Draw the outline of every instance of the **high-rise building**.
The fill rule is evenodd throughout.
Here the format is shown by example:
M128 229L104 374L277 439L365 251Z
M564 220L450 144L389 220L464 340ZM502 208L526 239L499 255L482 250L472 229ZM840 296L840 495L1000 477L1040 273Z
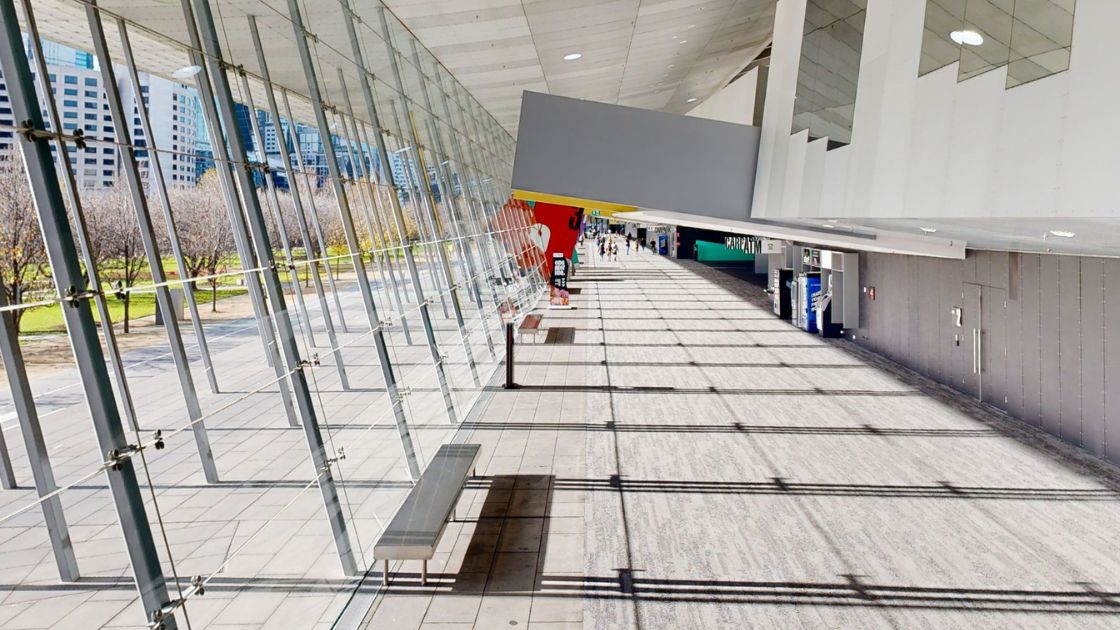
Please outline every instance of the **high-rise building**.
M91 54L51 42L44 42L43 54L48 68L49 80L63 131L70 134L79 132L91 141L83 150L71 144L68 148L70 160L79 188L102 188L114 185L120 176L120 159L116 147L106 144L117 139L102 83L102 75ZM161 152L159 161L167 185L194 185L196 178L192 154L196 146L197 126L193 112L195 96L192 88L143 72L139 73L141 99L137 98L126 71L122 67L117 75L125 106L132 115L129 132L136 146L156 146ZM10 127L16 124L8 100L5 80L0 76L0 127ZM147 107L155 139L146 138L140 122L138 107L141 102ZM0 129L0 155L10 153L14 148L14 134L10 130ZM147 170L153 160L148 151L137 151L137 157L142 169Z

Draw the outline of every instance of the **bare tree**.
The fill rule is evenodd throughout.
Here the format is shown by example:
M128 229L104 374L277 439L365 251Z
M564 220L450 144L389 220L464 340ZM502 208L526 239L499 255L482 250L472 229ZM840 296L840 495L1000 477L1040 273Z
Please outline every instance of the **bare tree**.
M91 254L102 278L123 289L131 289L143 275L147 265L147 261L140 230L130 194L126 187L120 184L103 189L86 192L83 196L83 208L91 236ZM119 294L124 307L123 332L129 333L131 293L126 291Z
M328 184L314 192L314 206L325 238L324 248L328 256L338 255L348 250L345 234L335 196ZM340 271L341 263L345 263L347 259L338 259L331 264L337 278Z
M8 302L14 304L24 302L24 295L34 282L46 269L46 252L28 187L27 180L20 162L6 160L0 163L0 277ZM12 312L17 328L25 311L20 309Z
M176 223L180 240L180 245L187 268L185 273L189 277L209 276L206 281L211 291L212 312L216 312L217 290L221 279L212 277L225 271L235 244L233 232L214 171L208 171L194 188L176 188L171 191L173 205L176 209ZM192 281L184 290L194 290L196 282Z

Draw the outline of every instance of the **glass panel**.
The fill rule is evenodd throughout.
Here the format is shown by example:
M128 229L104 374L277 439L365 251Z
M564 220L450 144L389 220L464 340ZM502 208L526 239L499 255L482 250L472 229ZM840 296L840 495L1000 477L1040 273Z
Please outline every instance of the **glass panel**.
M799 68L792 133L809 130L810 138L829 137L829 149L850 143L862 47L866 0L810 0L807 6L801 58Z
M983 39L979 45L961 45L960 67L958 74L959 82L1006 65L1010 57L1010 46L1015 0L968 0L965 11L964 30L978 33Z
M1071 51L1075 0L1016 0L1007 83L1008 88L1068 70Z
M928 0L926 6L925 25L923 35L922 51L919 74L921 76L959 61L962 47L951 39L950 34L956 31L963 30L966 0Z

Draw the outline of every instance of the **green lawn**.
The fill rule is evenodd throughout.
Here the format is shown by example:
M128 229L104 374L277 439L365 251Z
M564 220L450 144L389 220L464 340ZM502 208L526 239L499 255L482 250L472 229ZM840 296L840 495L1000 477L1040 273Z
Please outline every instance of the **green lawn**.
M20 334L33 334L65 331L60 305L33 307L23 315L20 324ZM129 315L131 320L152 316L156 310L155 293L137 293L132 295ZM107 300L110 316L116 325L123 321L124 311L124 302L110 295ZM194 292L203 319L210 311L211 295L209 289L202 289ZM218 302L226 298L245 294L246 290L242 288L218 289ZM101 321L96 307L94 313L95 321Z

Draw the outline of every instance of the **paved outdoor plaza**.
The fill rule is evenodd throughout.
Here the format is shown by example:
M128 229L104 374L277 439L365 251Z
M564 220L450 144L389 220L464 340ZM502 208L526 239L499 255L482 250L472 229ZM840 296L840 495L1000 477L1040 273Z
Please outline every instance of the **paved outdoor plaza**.
M344 391L325 353L312 387L331 454L345 451L336 473L358 563L375 568L365 581L343 575L301 430L290 428L274 387L252 394L272 377L250 319L209 328L222 394L205 394L205 380L196 374L204 410L236 402L206 420L221 482L205 484L191 436L183 432L147 458L153 492L140 474L165 570L186 588L192 575L214 576L206 592L185 606L192 628L330 628L338 617L368 628L818 628L1100 628L1120 626L1119 475L1072 449L854 347L797 331L766 311L761 287L710 268L640 252L603 263L589 258L572 281L574 310L543 311L546 333L517 347L517 390L502 390L503 371L488 349L474 312L464 306L483 389L475 387L454 322L432 304L460 416L453 426L445 412L421 331L410 346L395 325L390 348L408 393L408 416L422 463L447 440L482 444L477 478L470 480L422 587L419 562L399 563L384 591L371 548L410 486L401 447L355 290L342 293L351 332L341 337L352 387ZM77 584L60 584L38 509L0 523L0 628L137 628L143 620L103 473L61 494L82 575ZM34 382L58 483L70 484L100 463L80 389L67 371ZM161 347L126 355L143 434L180 427L186 420L174 370ZM22 489L0 491L0 515L9 513L35 498L14 418L2 418ZM167 556L155 511L156 503L171 552ZM494 333L497 360L504 340Z

